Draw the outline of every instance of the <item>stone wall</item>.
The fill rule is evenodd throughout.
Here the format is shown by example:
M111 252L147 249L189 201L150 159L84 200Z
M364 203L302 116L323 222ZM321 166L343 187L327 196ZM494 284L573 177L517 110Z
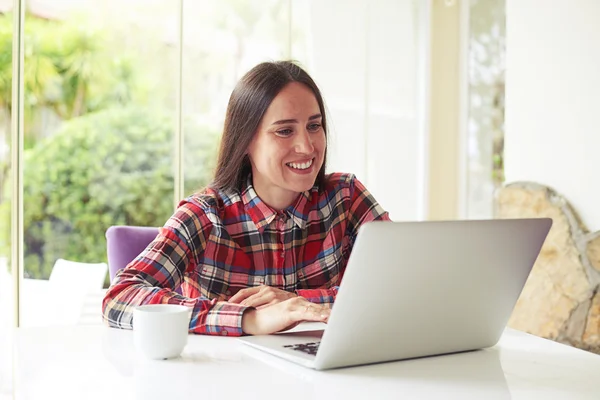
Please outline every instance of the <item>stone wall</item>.
M508 325L513 328L600 354L600 232L590 233L565 198L548 187L528 182L518 182L506 185L496 192L496 217L501 218L547 217L553 218L553 225L510 319Z

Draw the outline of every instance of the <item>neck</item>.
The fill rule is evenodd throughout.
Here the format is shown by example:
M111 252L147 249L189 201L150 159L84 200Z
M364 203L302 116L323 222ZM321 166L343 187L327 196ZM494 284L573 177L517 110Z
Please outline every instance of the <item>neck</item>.
M262 201L270 207L276 210L283 210L287 208L293 204L300 193L288 191L262 191L255 187L256 192Z
M283 189L282 188L263 185L259 182L253 182L254 189L262 201L270 207L276 210L282 210L287 208L293 204L300 193Z

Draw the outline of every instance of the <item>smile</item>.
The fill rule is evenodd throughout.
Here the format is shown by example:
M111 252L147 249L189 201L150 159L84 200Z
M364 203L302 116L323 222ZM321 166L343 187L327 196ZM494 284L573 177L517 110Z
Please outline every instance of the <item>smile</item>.
M314 158L310 160L302 163L298 163L294 162L286 163L286 165L292 168L300 170L304 170L310 168L312 165L314 161Z

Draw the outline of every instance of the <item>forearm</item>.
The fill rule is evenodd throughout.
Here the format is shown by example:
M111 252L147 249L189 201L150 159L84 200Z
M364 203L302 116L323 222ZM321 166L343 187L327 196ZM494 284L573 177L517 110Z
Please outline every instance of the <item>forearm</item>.
M238 304L234 304L212 300L203 297L194 299L183 296L167 288L153 287L144 282L136 282L130 279L122 279L115 283L108 291L103 302L103 319L109 326L124 329L133 329L133 310L138 306L148 304L176 304L190 307L192 311L189 327L190 333L238 336L242 334L242 316L247 307Z

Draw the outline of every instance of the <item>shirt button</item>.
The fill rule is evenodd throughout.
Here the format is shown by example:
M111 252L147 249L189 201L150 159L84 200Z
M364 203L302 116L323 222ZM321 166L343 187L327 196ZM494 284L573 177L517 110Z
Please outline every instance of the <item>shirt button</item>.
M228 331L224 330L222 330L221 334L222 336L226 336L228 335Z
M282 251L280 255L282 257L280 258L285 258L285 253Z
M226 290L225 294L229 296L230 294L231 296L231 291L230 290Z

